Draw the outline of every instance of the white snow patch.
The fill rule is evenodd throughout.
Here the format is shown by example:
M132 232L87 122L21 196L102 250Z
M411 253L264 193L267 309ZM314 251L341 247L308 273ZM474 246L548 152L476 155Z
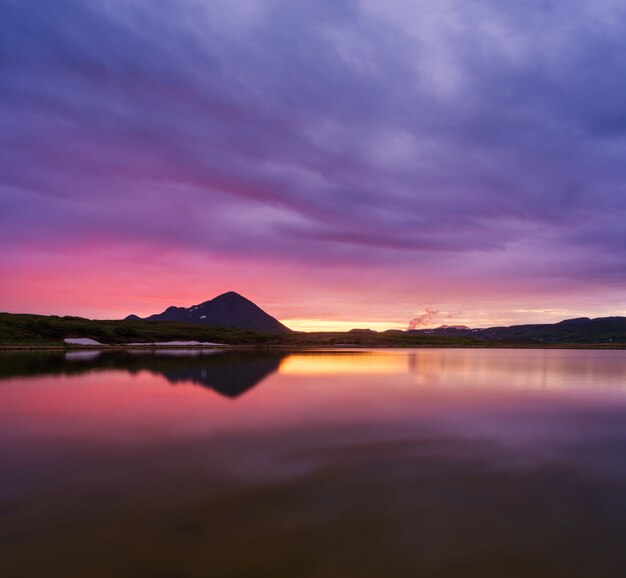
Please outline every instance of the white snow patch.
M67 344L72 345L99 346L103 346L103 344L95 340L88 338L65 338L64 341Z
M202 315L201 314L200 319L206 319L207 317L207 315Z

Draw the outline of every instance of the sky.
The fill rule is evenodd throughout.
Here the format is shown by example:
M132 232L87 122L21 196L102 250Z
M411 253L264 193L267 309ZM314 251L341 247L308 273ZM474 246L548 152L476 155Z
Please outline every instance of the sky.
M621 0L311 0L0 0L0 311L115 318L159 312L171 304L191 306L230 290L238 291L294 329L405 328L463 324L477 327L626 313L626 4Z

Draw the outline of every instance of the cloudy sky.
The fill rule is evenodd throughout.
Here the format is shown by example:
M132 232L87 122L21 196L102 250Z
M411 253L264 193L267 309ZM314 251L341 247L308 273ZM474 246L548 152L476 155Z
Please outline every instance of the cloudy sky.
M294 328L406 327L414 317L418 325L463 324L478 326L626 313L626 3L619 0L309 0L0 0L0 311L70 314L109 318L160 311L170 304L193 305L230 289L242 293Z

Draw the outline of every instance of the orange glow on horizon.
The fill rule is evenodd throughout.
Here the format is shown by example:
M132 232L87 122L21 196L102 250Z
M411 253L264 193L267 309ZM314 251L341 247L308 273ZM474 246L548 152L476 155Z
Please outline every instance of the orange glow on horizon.
M406 329L406 323L393 323L382 321L364 321L360 320L352 321L333 320L312 318L299 318L295 319L284 319L280 321L295 331L316 332L345 332L354 329L370 329L376 331L384 331L390 329Z

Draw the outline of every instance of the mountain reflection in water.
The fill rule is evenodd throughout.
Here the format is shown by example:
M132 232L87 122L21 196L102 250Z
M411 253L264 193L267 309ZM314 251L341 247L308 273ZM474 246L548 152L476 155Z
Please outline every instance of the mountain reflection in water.
M264 352L171 350L0 354L0 576L12 578L160 578L247 577L364 578L590 578L622 578L626 561L626 351L450 350Z
M270 352L187 349L128 350L122 351L80 351L34 353L30 352L16 353L6 357L5 361L0 367L0 379L19 376L60 375L70 376L99 371L124 371L134 374L144 370L162 376L171 384L194 384L213 390L226 397L235 398L252 388L277 370L285 354Z

